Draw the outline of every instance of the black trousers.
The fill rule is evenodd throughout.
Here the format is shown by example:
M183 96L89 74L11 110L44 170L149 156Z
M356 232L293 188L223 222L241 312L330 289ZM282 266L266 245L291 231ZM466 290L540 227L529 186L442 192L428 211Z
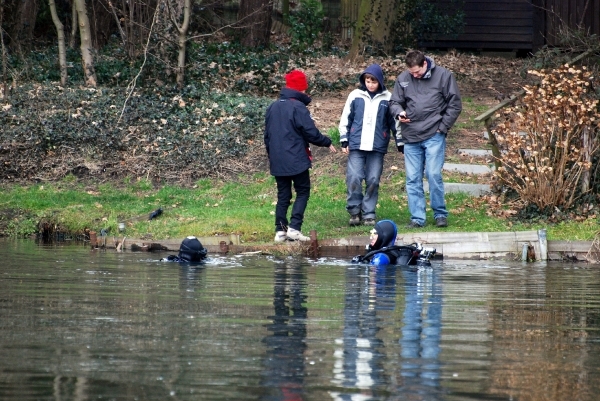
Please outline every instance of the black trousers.
M299 174L292 176L274 176L277 184L278 196L275 214L275 225L276 231L286 231L288 227L301 231L305 211L310 195L310 180L309 169ZM292 200L292 184L296 194L296 198L293 205L290 222L288 226L287 212Z

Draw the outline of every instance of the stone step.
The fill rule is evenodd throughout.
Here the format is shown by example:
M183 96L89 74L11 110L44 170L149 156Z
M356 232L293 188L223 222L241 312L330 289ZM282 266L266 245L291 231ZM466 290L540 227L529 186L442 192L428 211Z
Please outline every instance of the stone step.
M448 171L471 174L489 174L493 172L493 168L487 165L465 164L449 163L445 163L443 169L443 170Z
M462 155L478 157L485 157L492 156L492 151L487 149L458 149L458 153Z
M466 193L470 195L478 197L482 196L491 192L491 188L490 185L484 184L453 183L444 183L444 187L445 193L457 193L461 192ZM424 191L429 193L429 186L427 181L424 181Z
M446 193L457 193L461 192L478 197L490 193L491 189L490 185L486 184L454 183L444 182L444 188ZM472 164L445 163L443 169L445 171L455 172L478 175L491 174L494 170L494 165ZM481 149L459 149L458 152L464 154L477 157L487 157L492 155L491 150ZM429 186L427 181L424 181L424 191L429 193Z

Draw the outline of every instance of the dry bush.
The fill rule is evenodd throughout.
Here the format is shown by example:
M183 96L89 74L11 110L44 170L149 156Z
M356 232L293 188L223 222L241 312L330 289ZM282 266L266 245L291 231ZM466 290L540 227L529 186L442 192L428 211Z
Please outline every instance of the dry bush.
M525 87L525 96L514 107L505 109L501 116L497 116L499 123L494 131L501 149L501 166L495 174L501 183L515 190L525 204L535 204L541 210L569 209L575 201L589 190L590 179L589 175L593 157L598 153L599 146L598 137L600 130L600 115L597 96L592 88L593 76L585 67L578 68L566 64L558 68L548 71L528 71L540 79L539 85Z

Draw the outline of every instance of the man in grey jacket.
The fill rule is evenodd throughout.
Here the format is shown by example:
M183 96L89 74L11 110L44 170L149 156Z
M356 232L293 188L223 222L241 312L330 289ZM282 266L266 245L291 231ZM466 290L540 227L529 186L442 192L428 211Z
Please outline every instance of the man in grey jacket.
M393 116L400 121L401 133L405 143L404 149L406 177L406 187L411 220L406 228L419 228L424 226L426 221L426 203L423 185L424 173L428 180L431 204L437 227L446 227L448 214L446 207L442 170L445 160L446 137L449 130L454 124L462 110L462 105L459 90L455 79L451 72L441 66L437 66L433 60L419 51L410 51L405 58L407 69L397 77L390 101L390 110Z

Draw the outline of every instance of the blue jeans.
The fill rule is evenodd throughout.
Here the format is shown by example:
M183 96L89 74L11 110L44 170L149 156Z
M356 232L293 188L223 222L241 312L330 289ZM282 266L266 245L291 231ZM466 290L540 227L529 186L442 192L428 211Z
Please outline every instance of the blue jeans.
M427 178L429 184L430 200L435 219L448 216L448 212L446 208L444 186L442 178L442 170L445 159L446 135L437 132L434 136L421 142L413 143L406 143L404 147L405 166L406 176L406 189L408 197L408 204L411 215L411 220L422 226L426 223L426 203L423 185L424 173Z
M277 202L275 216L275 223L276 231L286 231L288 226L287 212L292 200L292 184L296 193L296 198L293 205L289 227L300 231L302 226L304 214L310 195L310 177L308 169L301 173L293 176L275 176L277 187Z
M346 176L347 194L347 204L346 209L350 215L362 214L362 219L375 219L376 215L376 207L378 200L378 190L383 167L384 154L379 152L371 151L351 150L348 156ZM365 182L366 188L363 196L363 181Z
M399 341L401 348L400 373L404 380L403 387L407 390L428 386L440 389L441 365L439 358L442 327L442 281L436 268L421 268L417 270L401 269L404 279L405 297L404 295L405 305L401 331L402 335ZM439 399L436 391L432 391L428 399L435 400Z

